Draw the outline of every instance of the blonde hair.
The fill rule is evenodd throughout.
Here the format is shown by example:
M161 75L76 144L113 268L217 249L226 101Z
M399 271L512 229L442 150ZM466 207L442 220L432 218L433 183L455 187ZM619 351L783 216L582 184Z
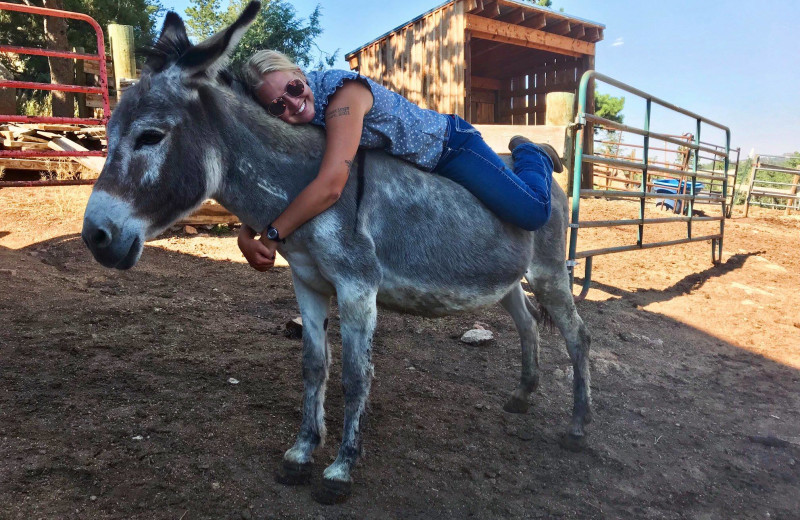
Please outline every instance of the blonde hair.
M296 64L284 54L275 50L262 50L253 54L245 63L244 72L247 81L252 88L258 89L263 82L263 75L267 73L278 71L289 71L296 72L304 78L306 77L300 67Z

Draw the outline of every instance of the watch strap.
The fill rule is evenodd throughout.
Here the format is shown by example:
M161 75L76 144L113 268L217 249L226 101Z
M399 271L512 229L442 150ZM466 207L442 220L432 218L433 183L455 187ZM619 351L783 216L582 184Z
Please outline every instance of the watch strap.
M278 242L285 243L285 239L281 238L279 231L270 224L267 227L265 233L268 239Z

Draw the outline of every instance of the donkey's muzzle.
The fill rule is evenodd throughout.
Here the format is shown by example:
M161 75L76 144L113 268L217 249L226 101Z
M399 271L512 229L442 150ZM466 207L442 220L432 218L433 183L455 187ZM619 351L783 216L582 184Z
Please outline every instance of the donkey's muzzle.
M110 230L100 226L97 226L92 223L85 224L82 233L83 242L93 251L106 249L111 245L113 236Z
M81 235L84 242L92 253L95 259L104 266L109 268L126 269L133 267L138 259L141 251L141 240L137 237L133 237L133 240L125 240L119 229L110 225L98 225L85 219Z
M126 269L132 268L138 260L143 248L144 230L141 221L132 216L127 205L101 192L94 192L88 204L84 219L81 235L84 242L96 260L104 266L109 268Z

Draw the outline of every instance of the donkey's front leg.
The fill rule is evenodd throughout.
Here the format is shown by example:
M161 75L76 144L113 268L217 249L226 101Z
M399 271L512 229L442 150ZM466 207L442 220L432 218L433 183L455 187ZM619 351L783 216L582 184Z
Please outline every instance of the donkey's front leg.
M277 480L283 484L292 485L305 484L310 480L313 460L312 455L314 450L323 443L326 431L324 420L324 403L330 356L327 338L328 313L330 297L314 290L293 274L293 283L303 322L303 353L302 366L304 385L303 412L301 427L294 445L284 455L282 471L278 473Z
M342 337L342 379L345 403L344 419L342 443L335 462L324 470L322 491L317 498L324 503L340 502L349 496L351 488L351 472L361 452L362 444L361 436L373 371L371 360L372 341L377 318L376 291L364 288L357 290L339 290L337 294L340 314L340 325Z

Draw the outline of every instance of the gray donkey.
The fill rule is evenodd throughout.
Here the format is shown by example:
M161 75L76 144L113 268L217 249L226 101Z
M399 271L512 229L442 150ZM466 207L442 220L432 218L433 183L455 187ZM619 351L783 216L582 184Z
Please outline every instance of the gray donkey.
M462 187L445 178L423 172L380 151L368 151L362 156L364 175L352 173L338 203L294 232L278 250L288 260L303 321L303 418L295 444L285 454L278 480L291 484L309 482L313 451L325 440L324 402L330 355L326 333L331 296L337 296L342 336L342 378L345 406L342 443L335 461L325 469L318 499L326 503L343 499L350 493L351 473L361 450L361 433L373 371L371 352L378 306L423 316L435 317L476 309L499 302L511 316L521 337L522 365L521 381L504 407L507 412L526 413L529 395L538 387L538 334L534 308L519 283L524 275L565 338L574 371L574 409L566 440L579 447L584 438L584 424L590 422L589 334L575 308L564 257L567 218L566 197L556 182L552 184L552 215L545 227L532 233L501 222ZM325 144L324 134L314 126L291 126L267 114L223 68L227 56L257 14L259 2L252 2L233 25L198 45L190 45L181 17L169 12L158 41L151 50L141 80L127 91L108 124L109 155L86 208L82 237L96 259L107 268L133 268L142 253L144 241L155 236L210 197L216 199L254 229L264 229L317 174Z

